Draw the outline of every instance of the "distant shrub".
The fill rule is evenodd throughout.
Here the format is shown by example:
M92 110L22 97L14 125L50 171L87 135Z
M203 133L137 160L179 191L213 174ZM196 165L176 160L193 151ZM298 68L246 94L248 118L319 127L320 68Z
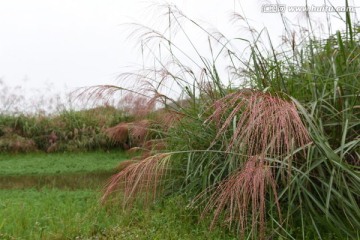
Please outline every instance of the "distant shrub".
M47 115L39 113L33 114L24 114L0 115L0 138L1 146L0 151L9 151L18 152L31 151L36 149L47 152L68 151L83 151L99 149L110 149L122 146L113 141L107 136L106 129L130 118L122 111L110 106L104 106L91 109L75 111L76 110L64 110L56 114Z
M37 147L35 143L32 139L25 138L20 136L16 134L6 134L0 137L0 152L9 152L14 153L25 152L33 152L37 150Z

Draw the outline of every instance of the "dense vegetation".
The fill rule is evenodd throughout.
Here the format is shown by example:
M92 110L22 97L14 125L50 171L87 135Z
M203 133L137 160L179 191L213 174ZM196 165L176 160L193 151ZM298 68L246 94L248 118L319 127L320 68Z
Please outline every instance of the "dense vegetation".
M191 201L188 207L202 210L200 217L212 216L211 228L223 222L242 239L252 238L307 239L358 238L360 226L360 77L360 30L348 11L342 15L345 28L324 38L318 36L312 28L312 20L307 18L309 28L300 40L284 20L286 32L283 45L278 49L272 45L271 38L265 30L259 33L249 28L253 41L240 38L228 39L219 32L211 33L170 5L166 10L169 21L168 28L163 32L145 27L139 30L142 47L154 55L154 65L139 72L124 75L126 80L134 76L143 88L138 89L140 96L148 96L149 104L156 100L164 105L164 112L172 116L170 123L163 125L154 141L162 144L162 148L155 148L141 158L128 163L122 171L112 177L103 197L103 202L116 200L125 210L138 201L149 204L154 200L182 195ZM202 54L184 28L188 24L193 24L205 33L209 46L208 54ZM101 86L89 89L91 94L99 92L110 94L116 90L116 86ZM243 49L239 51L234 47L237 42L246 42L249 54L247 59L243 57ZM189 48L177 44L176 37L188 40ZM217 66L224 65L224 61L228 63L229 75ZM169 88L181 92L178 99L174 93L169 94ZM158 52L153 50L153 46L159 46ZM193 49L192 54L182 49ZM245 19L239 17L239 21L247 23Z
M82 151L113 148L115 144L106 137L105 129L122 121L127 121L128 117L121 111L109 106L105 106L87 110L80 111L70 110L64 110L58 113L47 115L43 113L31 114L6 114L4 113L0 115L0 151L5 152L30 152L38 150L49 152L76 151Z
M166 6L166 13L169 21L165 31L143 27L136 29L134 35L139 34L141 49L150 51L145 57L153 57L150 68L144 66L140 71L122 74L123 80L135 80L138 85L131 89L118 86L95 86L81 91L79 95L95 100L100 96L110 96L119 92L129 91L121 100L131 106L124 112L109 108L78 112L67 112L48 118L19 116L15 117L1 116L0 148L6 151L29 151L35 149L49 151L68 151L118 147L129 150L134 156L120 163L105 188L101 197L104 208L121 206L125 212L132 211L142 213L174 208L185 219L184 226L200 221L201 232L205 224L216 232L210 238L224 238L234 235L241 239L359 239L360 231L360 29L349 12L339 13L345 29L319 36L312 27L312 19L306 18L309 29L297 31L283 18L285 32L282 45L278 48L273 45L271 37L266 30L257 33L246 20L238 16L237 20L249 27L250 39L239 38L229 39L219 32L211 32L183 14L176 7ZM185 30L189 23L204 33L209 48L203 53ZM109 116L102 112L96 115L94 111L110 111L111 118L98 118L93 116ZM246 47L239 50L235 46L240 43ZM183 46L184 40L191 46ZM223 234L219 229L228 229Z

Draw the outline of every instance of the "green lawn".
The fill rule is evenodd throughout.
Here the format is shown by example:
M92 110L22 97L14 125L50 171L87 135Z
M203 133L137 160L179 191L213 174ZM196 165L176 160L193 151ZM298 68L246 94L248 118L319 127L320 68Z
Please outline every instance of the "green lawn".
M44 189L40 190L29 189L25 190L0 190L0 239L131 239L226 239L236 239L219 229L209 233L208 228L208 222L198 223L196 215L181 208L182 200L172 199L163 204L157 204L151 210L137 209L127 212L123 212L117 207L105 208L98 203L98 192L89 190L66 191L54 189Z
M49 175L70 173L104 171L108 171L115 168L119 161L126 159L127 155L119 151L104 152L100 151L98 152L89 152L67 153L55 153L49 154L41 153L19 154L0 154L0 176L9 175L36 175L40 174L45 175Z
M218 228L211 232L208 231L209 220L198 222L198 212L192 212L184 207L186 203L182 198L173 198L154 204L151 209L145 209L138 207L126 212L122 211L119 206L102 206L99 202L102 187L107 179L114 171L114 167L122 160L126 159L125 153L117 152L95 152L85 153L43 154L45 153L10 155L0 155L0 239L120 239L237 239L222 228Z
M93 191L89 190L66 191L54 189L45 189L41 190L27 189L25 190L0 190L0 232L4 235L0 235L0 239L12 237L18 239L64 239L90 233L96 234L98 230L109 224L110 217L98 207L97 200L97 193Z

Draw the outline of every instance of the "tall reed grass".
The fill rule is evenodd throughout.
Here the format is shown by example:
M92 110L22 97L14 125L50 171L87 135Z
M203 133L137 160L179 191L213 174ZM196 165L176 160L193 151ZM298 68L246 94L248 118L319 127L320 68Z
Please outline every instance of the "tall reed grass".
M138 72L123 75L124 79L135 78L140 84L138 91L141 97L146 97L150 100L156 99L163 108L157 114L174 113L179 117L168 126L157 129L160 137L165 144L165 149L151 151L153 155L128 165L112 178L105 190L104 201L114 192L122 191L124 204L140 190L145 194L153 192L154 184L164 187L164 196L182 194L191 200L190 207L203 209L203 215L213 214L212 226L220 221L237 230L240 238L264 239L276 236L288 239L305 239L343 237L354 239L359 237L360 221L360 70L360 31L349 12L338 15L344 19L345 30L320 38L310 26L300 45L290 37L295 35L288 26L286 18L282 15L288 40L280 48L276 48L266 30L259 32L251 30L252 41L240 38L228 39L219 32L211 32L186 16L174 6L166 6L166 13L169 20L168 28L163 32L145 27L137 28L135 32L139 34L142 49L148 49L155 64ZM204 56L184 27L185 23L193 25L203 32L208 40L208 57ZM246 58L232 46L238 41L245 42L251 53ZM174 34L190 44L188 48L176 44ZM167 178L158 176L166 164ZM227 65L230 75L217 67ZM95 91L106 91L107 87L98 86ZM169 95L169 89L174 89L173 93ZM153 46L160 46L155 52ZM182 49L192 49L190 53Z

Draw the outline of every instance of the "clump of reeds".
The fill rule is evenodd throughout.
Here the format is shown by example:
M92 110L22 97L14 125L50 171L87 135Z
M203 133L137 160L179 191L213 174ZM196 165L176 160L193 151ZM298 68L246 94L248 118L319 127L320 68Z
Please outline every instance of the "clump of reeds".
M269 44L262 44L262 35L267 31L257 32L250 27L252 40L247 41L250 59L243 59L241 53L220 33L210 32L172 6L168 6L169 27L165 33L144 27L145 32L139 31L142 49L147 48L154 56L155 64L133 75L138 79L142 79L156 96L161 96L166 108L176 112L176 124L159 135L166 148L161 150L171 155L165 162L168 167L176 169L176 175L172 180L179 186L173 191L184 193L191 199L203 198L205 204L194 202L204 209L203 215L214 213L212 227L223 217L230 224L236 224L242 238L246 235L262 239L270 232L283 238L323 238L327 233L354 238L359 235L360 221L360 180L358 172L360 141L358 137L360 132L359 101L359 48L357 27L352 25L349 13L345 13L346 32L330 35L325 40L319 39L309 29L307 39L300 45L292 32L287 32L285 44L291 42L290 51L275 49L268 33ZM129 165L112 178L105 193L105 198L118 189L126 196L123 203L131 202L135 196L139 196L145 182L151 182L152 188L145 188L144 195L157 185L161 186L162 181L155 180L159 171L156 164L159 153ZM185 31L180 20L192 23L206 34L209 45L209 55L204 56ZM181 29L177 33L189 41L193 54L184 51L177 45L171 33L171 29ZM178 102L161 91L175 85L180 91ZM226 75L218 70L220 59L228 62L233 74ZM152 46L159 46L160 56L157 56ZM225 85L224 80L231 79L232 83ZM249 23L244 17L239 20ZM154 171L151 175L142 173ZM240 82L236 87L233 82ZM110 86L110 91L117 89Z
M247 229L249 215L250 215L252 232L258 229L259 235L259 239L264 239L265 231L266 200L268 191L267 188L271 187L277 206L279 215L281 215L280 208L278 201L277 190L277 185L270 164L261 156L254 156L249 158L239 170L218 184L209 198L203 214L214 211L214 216L210 227L212 228L221 215L230 226L235 222L238 226L241 233L241 239L245 238L245 231Z
M226 151L231 151L235 149L239 150L240 147L244 148L243 152L250 156L261 154L270 157L277 157L286 156L297 147L302 147L309 142L309 134L299 115L295 104L278 96L254 90L245 89L230 94L218 100L214 104L214 111L208 120L216 121L216 125L221 126L218 131L215 139L217 139L231 128L232 134Z
M212 191L211 196L205 208L204 214L214 208L214 215L212 225L219 219L219 215L225 213L227 220L231 223L236 221L243 238L248 227L247 220L249 213L252 217L251 231L258 229L260 239L264 239L265 227L266 198L269 191L273 193L279 216L281 215L277 194L277 185L274 177L279 173L291 175L291 156L295 149L302 148L308 143L310 138L308 132L299 115L295 104L278 96L254 90L245 89L227 95L212 104L215 109L206 122L214 122L217 127L217 132L209 150L221 139L228 138L227 143L223 143L225 152L235 152L244 155L244 160L238 159L239 168L219 182L216 187L205 191Z

